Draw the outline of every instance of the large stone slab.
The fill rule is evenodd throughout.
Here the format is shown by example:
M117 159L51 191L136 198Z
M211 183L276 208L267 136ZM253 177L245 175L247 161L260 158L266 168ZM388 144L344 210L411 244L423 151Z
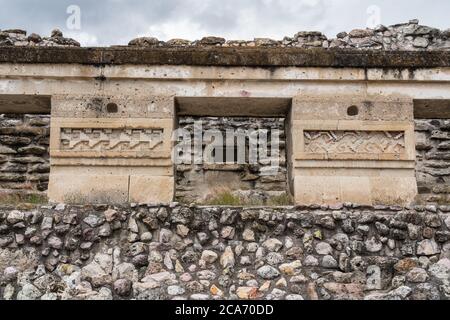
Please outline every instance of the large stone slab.
M417 186L414 172L415 162L415 142L412 100L396 97L350 96L340 95L331 99L327 97L298 97L294 99L290 117L291 145L291 179L296 203L305 204L321 203L328 204L347 202L366 204L382 204L405 205L412 203L417 193Z

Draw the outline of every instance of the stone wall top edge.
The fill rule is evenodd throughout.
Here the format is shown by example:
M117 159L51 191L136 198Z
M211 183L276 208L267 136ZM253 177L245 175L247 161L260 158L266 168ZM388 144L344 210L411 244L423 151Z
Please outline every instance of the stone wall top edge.
M79 64L99 66L108 65L180 65L203 66L237 66L266 68L283 67L320 67L343 68L379 68L386 69L409 68L414 69L427 68L450 67L450 51L437 50L431 51L363 51L355 49L296 48L246 47L233 48L229 47L161 47L152 48L130 47L90 48L68 47L0 47L0 63L53 64Z

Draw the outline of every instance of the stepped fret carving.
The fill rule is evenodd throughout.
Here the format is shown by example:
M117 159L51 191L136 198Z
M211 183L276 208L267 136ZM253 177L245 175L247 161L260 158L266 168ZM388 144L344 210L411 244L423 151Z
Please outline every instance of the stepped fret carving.
M147 151L152 150L159 145L163 143L163 129L105 129L85 128L81 129L67 128L62 128L60 138L62 151Z
M383 153L396 154L400 154L405 152L405 136L404 132L398 131L304 131L305 148L305 152L312 153L360 153L379 154Z

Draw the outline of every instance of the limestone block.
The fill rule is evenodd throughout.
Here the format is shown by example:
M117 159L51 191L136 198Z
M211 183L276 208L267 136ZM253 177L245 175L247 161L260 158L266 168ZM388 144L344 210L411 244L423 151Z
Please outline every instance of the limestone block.
M339 95L333 94L333 96L326 95L314 96L301 96L293 98L292 106L293 120L343 120L384 121L412 121L413 117L413 101L399 96L381 96L349 95L343 94ZM351 112L356 110L356 114Z
M173 201L174 193L174 178L169 176L162 176L140 175L130 175L129 196L129 202L144 203L168 203Z
M128 175L101 175L70 173L70 168L66 172L58 173L52 173L50 177L48 196L50 202L59 203L71 203L75 204L94 203L128 203Z
M319 203L328 204L332 204L348 202L370 205L382 204L391 205L408 205L412 203L417 193L417 189L415 177L393 177L385 176L381 177L359 176L298 176L294 177L295 202L301 204L315 204Z
M174 98L169 96L145 96L123 95L114 96L98 95L52 95L52 117L75 118L161 118L172 119L174 115Z

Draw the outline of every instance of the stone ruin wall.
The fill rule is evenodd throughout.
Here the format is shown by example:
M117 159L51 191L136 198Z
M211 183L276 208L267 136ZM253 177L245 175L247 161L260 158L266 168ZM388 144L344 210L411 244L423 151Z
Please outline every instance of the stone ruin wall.
M3 194L45 193L48 187L49 165L49 115L10 115L2 115L0 130L0 188ZM254 166L246 165L179 165L175 168L177 173L176 184L176 200L185 203L206 201L205 190L210 188L212 183L217 183L221 178L228 177L230 183L224 183L225 189L234 188L234 194L245 201L252 199L257 204L264 204L272 197L277 197L288 194L286 161L285 154L285 134L280 139L280 174L275 177L265 177L260 175L263 165ZM450 202L450 145L450 121L443 119L415 119L416 140L416 172L419 195L417 203L431 203L444 204ZM203 120L204 129L216 128L224 132L227 127L240 128L268 128L275 127L284 132L284 121L280 118L273 119L267 118L233 118L183 117L179 119L180 126L191 131L194 120Z
M437 300L450 298L450 273L449 140L449 119L416 119L416 172L419 191L418 204L409 207L361 206L356 204L242 208L234 207L181 205L175 202L167 206L133 205L127 206L87 205L83 206L53 205L33 206L26 204L0 206L0 299L194 299L299 299L317 300L340 299ZM206 37L197 41L176 39L165 42L149 37L134 39L128 45L135 47L194 47L198 46L335 48L371 50L450 50L450 30L441 30L419 25L417 20L405 24L339 33L333 40L318 32L300 32L283 40L257 39L250 41L236 41L215 37ZM48 147L48 115L3 115L0 120L0 187L8 192L22 190L42 192L47 188L49 166ZM0 46L80 46L75 40L66 38L56 29L48 38L18 30L2 30L0 34ZM178 170L179 189L190 183L184 174L196 171L201 178L209 171L202 168ZM250 173L250 168L233 172L241 178ZM251 184L256 192L265 191L263 184ZM275 183L277 189L285 185L281 179Z
M361 206L354 204L327 206L256 207L188 206L173 203L168 206L135 205L119 207L103 205L83 206L49 205L33 207L26 204L0 207L0 299L53 299L73 300L96 299L259 299L326 300L330 299L447 300L450 296L450 207L446 205L418 205L406 208L383 206ZM444 203L448 161L445 157L445 146L448 141L448 120L416 120L418 169L417 173L420 191L428 201ZM4 136L29 137L21 124L35 125L40 133L48 124L48 116L10 116L3 116L2 143L13 140ZM192 125L192 118L180 119L180 125ZM48 164L48 156L34 155L43 161L42 165ZM17 152L7 163L13 163L22 155ZM38 138L48 140L48 131ZM217 126L215 118L209 125Z
M174 205L161 207L141 206L124 207L92 206L49 206L16 209L4 207L0 208L0 299L82 300L87 299L268 299L317 300L340 299L434 300L450 298L450 207L429 205L406 208L381 206L366 207L349 204L334 206L304 206L277 208L191 207Z

